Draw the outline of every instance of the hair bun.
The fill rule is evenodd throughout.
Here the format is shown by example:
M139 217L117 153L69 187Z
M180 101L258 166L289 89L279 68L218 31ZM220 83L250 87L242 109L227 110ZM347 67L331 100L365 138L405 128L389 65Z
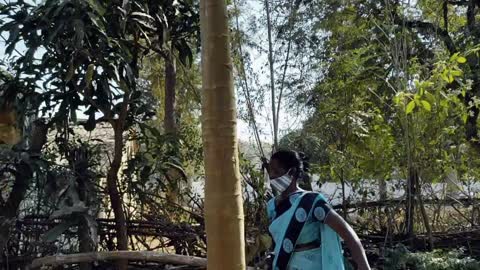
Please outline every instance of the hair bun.
M301 161L308 161L309 159L308 155L307 157L306 154L303 152L298 152L299 158L300 156Z
M303 171L305 172L309 172L310 165L308 161L309 161L309 157L303 152L298 152L299 160L302 164Z

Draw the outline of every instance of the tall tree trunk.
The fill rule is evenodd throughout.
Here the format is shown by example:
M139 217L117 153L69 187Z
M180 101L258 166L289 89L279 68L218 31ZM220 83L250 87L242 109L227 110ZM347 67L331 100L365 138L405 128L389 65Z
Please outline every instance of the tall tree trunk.
M85 219L81 219L78 226L79 249L79 253L84 253L91 252L95 250L95 248L92 244L89 225ZM93 265L89 262L84 262L79 264L79 269L82 270L91 270Z
M76 182L78 186L78 194L80 201L84 202L85 206L91 207L89 196L88 187L89 178L88 174L89 160L89 153L87 147L83 145L75 148L67 154L69 154L68 158L70 163L71 169L75 172L76 178ZM96 248L95 245L96 239L92 239L90 227L86 219L82 218L79 222L78 227L79 251L81 253L93 252ZM93 265L89 262L83 262L79 264L80 270L91 270Z
M342 167L341 172L340 178L342 189L342 211L343 211L342 215L345 220L347 217L347 213L348 209L347 207L346 190L346 182L344 178L344 172Z
M114 133L114 156L107 175L107 188L115 218L115 222L117 241L117 250L128 250L128 246L127 227L125 215L123 208L122 198L117 185L118 179L118 173L121 165L123 146L123 129L120 121L116 120L113 125ZM118 261L118 269L123 270L127 269L128 263L127 261Z
M177 122L178 117L176 109L176 82L177 78L176 59L173 51L174 49L172 44L171 50L167 54L165 58L165 95L164 128L166 134L175 135L178 129ZM169 183L167 193L167 197L171 202L178 203L180 191L184 186L184 180L175 168L169 168L166 173L166 178ZM171 155L177 155L179 150L177 142L173 141L174 145Z
M417 179L417 184L416 182L419 191L417 193L417 199L419 203L420 212L422 217L426 232L428 237L428 241L429 245L428 250L433 250L434 248L434 244L433 239L432 230L428 216L425 207L423 200L421 189L420 180L418 176Z
M241 181L239 169L238 146L236 128L236 107L233 84L228 21L226 2L222 0L201 0L201 10L200 14L202 42L202 77L203 81L202 104L202 128L204 148L206 180L205 193L205 219L206 223L208 270L228 269L245 270L244 218Z
M387 185L386 181L382 176L379 180L378 178L379 192L379 197L380 201L385 201L387 198Z
M278 124L276 111L275 107L276 99L275 90L274 67L273 51L272 36L271 31L272 33L272 28L270 15L270 11L269 0L264 0L267 20L267 28L269 49L268 61L269 59L270 75L271 100L272 111L273 133L273 149L277 151L278 145Z
M170 52L168 52L165 58L165 97L164 126L166 134L175 134L177 129L175 109L176 105L176 62L175 57L173 53L173 47Z
M416 188L417 190L416 183L418 182L417 179L418 175L416 169L412 167L409 168L409 173L407 182L406 197L407 195L406 204L406 215L405 219L406 225L406 234L409 238L414 236L414 226L415 204L415 198L417 193Z
M13 172L14 176L14 184L6 202L0 206L0 251L2 254L10 235L11 231L15 223L20 205L24 198L34 174L31 163L37 159L43 146L47 140L48 126L41 120L36 120L33 124L30 140L30 147L27 153L29 154L29 160L21 160L19 163L15 164L15 168ZM0 256L0 263L2 260L2 256Z

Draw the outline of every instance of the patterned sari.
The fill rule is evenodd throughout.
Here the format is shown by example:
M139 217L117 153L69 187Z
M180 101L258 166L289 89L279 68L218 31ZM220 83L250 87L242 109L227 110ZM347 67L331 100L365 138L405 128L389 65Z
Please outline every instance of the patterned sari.
M275 206L275 197L268 202L267 209L270 222L269 230L275 243L275 257L273 263L273 270L344 270L343 255L340 239L337 233L327 225L323 223L331 208L321 194L301 191L291 194L288 199L283 200L279 205ZM302 251L296 251L296 246L314 242L321 243L319 247Z

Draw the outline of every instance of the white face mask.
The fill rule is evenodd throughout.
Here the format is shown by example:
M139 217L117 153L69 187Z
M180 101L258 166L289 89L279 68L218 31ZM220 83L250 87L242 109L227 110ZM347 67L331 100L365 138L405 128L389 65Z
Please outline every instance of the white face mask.
M279 195L283 192L290 186L292 182L292 178L289 174L288 171L287 173L277 178L271 179L270 180L270 184L275 195Z

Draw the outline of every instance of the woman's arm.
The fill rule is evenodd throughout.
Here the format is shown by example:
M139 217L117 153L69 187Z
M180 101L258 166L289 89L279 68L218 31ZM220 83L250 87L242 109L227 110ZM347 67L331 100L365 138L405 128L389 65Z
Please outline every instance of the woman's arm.
M351 227L342 217L332 210L330 211L325 219L324 223L329 226L340 235L340 237L344 240L352 255L353 259L357 265L359 270L369 270L371 269L367 260L364 249L362 245L360 240L355 232Z

